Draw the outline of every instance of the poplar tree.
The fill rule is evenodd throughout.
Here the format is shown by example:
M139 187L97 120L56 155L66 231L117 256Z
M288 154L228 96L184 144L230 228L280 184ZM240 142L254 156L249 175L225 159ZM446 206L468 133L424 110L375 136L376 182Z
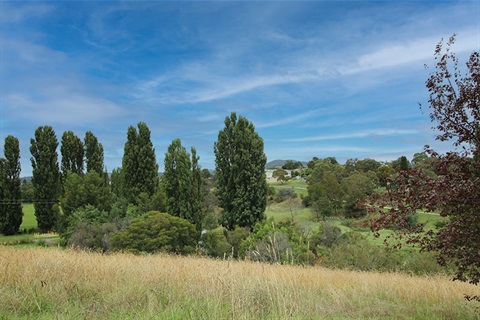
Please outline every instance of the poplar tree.
M191 150L192 154L190 160L190 156L182 145L180 139L175 139L169 147L164 159L165 168L163 178L167 202L167 212L172 215L180 217L188 220L197 226L197 230L201 230L202 210L202 200L201 185L202 187L201 172L198 163L199 158L196 153L196 149L192 147Z
M172 215L182 218L187 219L191 221L191 215L189 203L190 193L191 195L192 176L190 171L191 165L190 157L185 149L181 144L181 139L175 139L169 147L164 160L164 174L162 178L164 182L165 190L167 201L167 212Z
M83 169L84 167L83 163L84 155L84 147L83 143L80 138L75 135L72 131L65 131L62 136L60 150L62 158L61 161L61 165L62 177L65 178L68 172L76 173L80 175L83 174Z
M58 142L55 132L51 126L40 126L35 132L35 136L31 140L31 144L30 151L32 155L31 160L33 171L33 176L32 181L34 188L34 202L35 214L37 219L38 227L43 233L53 229L56 223L57 216L55 210L58 206L59 197L61 189L57 150Z
M219 132L217 141L214 145L217 185L217 193L223 212L223 225L232 231L236 226L252 228L257 222L262 221L265 217L267 186L265 171L266 159L263 140L257 133L253 124L243 117L238 117L234 112L225 119L225 128Z
M135 199L140 193L144 192L151 196L155 193L158 179L158 166L156 162L155 150L150 138L150 130L143 121L137 124L138 131L132 126L129 127L127 133L127 141L124 148L124 155L122 161L122 170L126 195L131 203L135 203Z
M5 159L0 159L0 195L1 199L0 204L0 233L6 235L10 235L18 233L22 220L23 216L21 200L21 185L20 176L21 168L19 158L20 160L20 151L18 139L12 136L7 136L5 140L4 151Z
M201 231L202 213L202 204L203 200L202 187L203 182L202 178L201 169L198 162L201 157L197 156L196 150L193 146L191 149L191 169L192 181L191 188L190 205L190 209L192 216L191 222L197 226L197 230Z
M94 171L101 175L103 174L104 166L104 152L102 144L98 142L97 138L91 131L87 131L84 140L85 152L86 172L88 173Z

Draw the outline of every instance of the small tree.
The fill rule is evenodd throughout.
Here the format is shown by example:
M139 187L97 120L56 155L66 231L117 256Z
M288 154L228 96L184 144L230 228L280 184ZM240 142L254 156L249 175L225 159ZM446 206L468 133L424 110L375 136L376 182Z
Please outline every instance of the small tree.
M282 184L289 180L288 174L287 171L282 168L279 168L275 169L272 175L272 177L278 179L276 180Z
M479 240L480 224L480 108L480 52L472 52L463 73L455 55L450 49L456 38L452 36L444 49L442 41L437 45L435 53L435 69L430 75L426 83L429 93L430 116L440 134L436 138L442 141L453 140L454 146L461 147L462 151L440 155L426 146L426 152L435 159L433 166L439 177L430 177L422 170L415 168L400 172L399 177L393 180L387 194L383 196L377 195L372 198L372 210L377 210L380 214L379 218L372 220L371 225L374 231L391 226L397 226L399 236L406 235L409 243L417 243L425 250L438 252L438 261L442 266L451 261L456 267L456 279L477 284L480 280L480 244ZM439 211L441 216L449 218L438 231L431 230L423 234L422 225L408 227L410 214L416 210L425 208L429 211Z

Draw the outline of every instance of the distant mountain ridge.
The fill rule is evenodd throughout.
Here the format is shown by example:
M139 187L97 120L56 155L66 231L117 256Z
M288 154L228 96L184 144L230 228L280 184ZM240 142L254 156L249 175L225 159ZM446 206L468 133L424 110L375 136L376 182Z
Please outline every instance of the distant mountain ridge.
M290 160L286 160L276 159L278 160L274 160L267 163L266 166L267 169L273 169L277 167L281 167L288 161L301 162L305 167L307 164L307 162L295 160L289 159Z

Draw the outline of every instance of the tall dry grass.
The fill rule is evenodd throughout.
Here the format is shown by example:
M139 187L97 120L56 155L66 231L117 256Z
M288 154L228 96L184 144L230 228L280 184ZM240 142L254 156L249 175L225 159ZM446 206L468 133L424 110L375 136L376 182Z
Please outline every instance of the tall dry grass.
M464 294L480 294L480 288L463 283L455 282L440 276L410 276L402 274L347 271L310 267L270 265L241 261L217 261L205 258L168 256L169 255L139 256L124 254L106 255L57 249L0 247L0 319L157 319L240 319L259 318L282 319L287 318L310 319L472 319L479 316L475 304L464 300Z

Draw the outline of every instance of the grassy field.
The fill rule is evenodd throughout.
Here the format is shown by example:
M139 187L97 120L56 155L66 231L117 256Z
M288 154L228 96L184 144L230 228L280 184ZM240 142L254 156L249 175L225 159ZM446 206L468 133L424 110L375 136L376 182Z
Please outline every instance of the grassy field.
M344 224L345 219L332 217L327 220L334 225L341 229L342 233L353 231L359 232L364 236L372 243L378 245L383 245L384 239L389 235L393 234L393 230L380 230L380 238L376 238L372 232L366 227L350 227ZM285 201L281 203L273 203L266 207L266 215L268 218L272 217L276 220L278 220L291 217L291 205ZM312 218L314 215L310 208L301 208L295 212L295 219L304 227L314 231L318 230L320 223L315 221ZM269 185L273 186L277 189L286 188L293 188L300 197L301 193L305 196L308 194L306 181L301 180L291 180L282 184L278 182L270 182ZM418 217L418 223L425 223L425 230L436 229L435 224L445 219L438 214L434 213L427 213L423 211L417 211ZM301 200L297 199L300 204Z
M22 234L10 236L0 236L0 245L30 246L40 243L47 243L52 245L56 245L59 240L59 236L53 233L45 234L31 233L26 234ZM34 212L34 208L33 204L23 204L23 214L24 212L22 223L20 227L21 231L25 230L36 229L37 227L37 223L36 218Z
M464 300L464 294L480 295L480 288L465 283L453 282L442 276L418 277L392 273L360 272L333 270L315 267L271 265L242 261L222 261L203 258L159 255L137 256L121 254L106 255L57 249L0 247L0 319L7 319L242 319L471 319L479 316L475 311L475 304Z
M27 229L37 228L37 223L33 204L29 203L31 204L23 204L23 219L22 223L20 227L21 230L25 229L29 230Z

